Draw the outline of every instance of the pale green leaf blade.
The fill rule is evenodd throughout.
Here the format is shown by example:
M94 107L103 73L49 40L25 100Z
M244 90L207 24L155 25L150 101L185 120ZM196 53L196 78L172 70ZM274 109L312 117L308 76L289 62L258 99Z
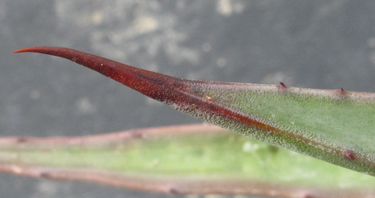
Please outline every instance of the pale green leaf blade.
M0 138L0 170L25 175L47 178L90 181L136 189L178 193L194 193L257 194L273 196L294 197L358 197L375 196L375 178L370 176L339 167L313 158L282 149L242 136L227 131L211 125L190 125L135 130L127 132L74 138Z

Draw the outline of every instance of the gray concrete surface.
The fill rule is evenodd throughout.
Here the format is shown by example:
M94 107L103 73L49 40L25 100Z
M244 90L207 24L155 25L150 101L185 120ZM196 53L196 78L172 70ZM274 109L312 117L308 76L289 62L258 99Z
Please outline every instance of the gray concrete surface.
M251 1L241 0L207 0L203 1L171 0L154 1L110 0L103 1L91 0L1 0L0 5L0 84L0 136L68 136L94 134L144 127L196 123L200 121L182 114L165 105L150 100L136 92L83 67L62 59L33 54L22 54L12 55L11 51L30 46L63 46L99 55L139 67L179 77L192 79L260 83L277 83L281 80L288 85L315 88L340 89L375 92L375 1L322 0L318 1L268 0ZM41 180L0 174L0 197L56 198L69 197L93 198L106 197L185 197L127 190L91 184Z

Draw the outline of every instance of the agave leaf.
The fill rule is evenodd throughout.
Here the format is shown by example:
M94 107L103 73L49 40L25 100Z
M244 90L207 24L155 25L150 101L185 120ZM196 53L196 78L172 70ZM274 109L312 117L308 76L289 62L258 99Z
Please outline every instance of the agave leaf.
M233 133L213 125L187 125L133 130L124 132L82 137L55 138L9 137L0 139L0 171L43 178L90 181L140 190L149 190L161 192L205 194L209 193L242 194L251 194L284 197L370 197L375 195L375 178L370 176L333 165L310 157L277 147Z
M288 87L283 84L279 85L266 85L199 81L185 80L133 67L100 57L70 49L55 47L30 47L15 52L37 52L66 58L99 72L154 99L168 104L178 110L217 125L274 145L286 148L321 159L328 162L371 175L375 175L375 146L374 142L375 102L375 94L350 92L342 89L336 90L322 90Z

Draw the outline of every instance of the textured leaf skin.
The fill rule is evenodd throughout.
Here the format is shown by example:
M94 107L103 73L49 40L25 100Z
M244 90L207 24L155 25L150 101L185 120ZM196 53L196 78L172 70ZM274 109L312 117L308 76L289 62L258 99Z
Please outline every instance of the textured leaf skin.
M90 181L136 189L178 193L195 193L254 194L284 197L351 197L374 197L375 178L370 176L353 171L324 162L320 160L277 147L206 124L207 125L188 125L134 130L123 132L91 136L64 138L20 138L16 137L0 138L0 171L6 171L18 174L46 178Z
M99 72L123 84L152 98L170 105L178 110L220 126L274 145L283 147L321 159L325 161L371 175L375 175L375 147L374 140L375 108L375 94L349 92L342 89L336 90L318 90L288 87L283 84L279 85L263 85L219 82L211 82L184 80L133 67L93 55L66 48L52 47L30 47L15 52L37 52L66 58Z

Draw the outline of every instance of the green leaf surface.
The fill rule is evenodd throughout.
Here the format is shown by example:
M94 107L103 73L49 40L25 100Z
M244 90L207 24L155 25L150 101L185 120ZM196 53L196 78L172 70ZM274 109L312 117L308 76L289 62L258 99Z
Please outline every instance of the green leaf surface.
M222 123L227 118L209 119L213 123L222 126L263 141L313 156L320 159L365 173L374 175L375 169L374 164L375 156L374 131L375 120L374 94L349 92L338 90L321 90L307 89L269 85L264 85L238 84L229 86L214 83L208 88L204 88L204 84L193 89L201 94L209 96L214 99L219 98L220 104L239 112L243 112L253 119L277 129L264 130L252 129L241 123L237 124L229 121Z
M0 139L0 170L20 174L32 176L58 179L83 180L137 189L179 193L194 193L257 194L273 196L294 197L358 197L375 196L375 178L370 176L333 165L313 158L280 148L206 124L144 129L94 136L66 138L21 138L13 137Z
M65 48L51 47L30 47L16 52L35 52L58 56L71 60L101 73L156 100L166 103L178 110L211 123L274 145L290 149L338 165L371 175L375 175L375 146L374 142L375 102L375 94L350 92L341 89L337 90L322 90L288 87L283 84L277 85L263 85L217 82L210 82L185 80L133 67L93 55Z

